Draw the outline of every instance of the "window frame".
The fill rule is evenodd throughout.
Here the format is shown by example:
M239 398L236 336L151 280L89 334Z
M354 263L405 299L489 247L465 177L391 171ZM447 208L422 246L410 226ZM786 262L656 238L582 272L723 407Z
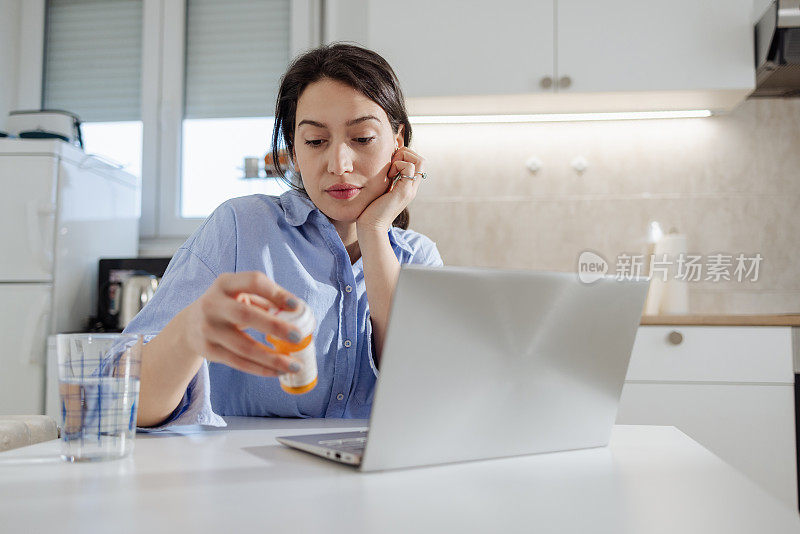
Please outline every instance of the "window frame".
M158 188L158 208L156 224L156 237L181 237L190 235L202 222L204 218L184 218L180 216L181 190L181 168L182 128L184 101L186 2L175 0L144 0L148 2L162 4L161 52L158 56L162 61L160 72L161 86L159 122L160 152L158 156L158 174L161 178ZM321 6L319 0L291 0L290 58L304 50L317 45L321 42Z
M185 218L180 216L182 131L184 100L186 0L143 0L142 89L141 103L142 133L142 162L140 240L185 239L203 222L204 218ZM44 46L46 27L46 0L25 0L22 9L22 33L19 60L20 70L18 86L20 105L32 108L41 108L43 98ZM304 50L317 46L322 43L322 0L291 0L290 56L293 57Z
M46 25L46 0L29 0L21 3L20 30L20 42L18 60L18 67L17 104L20 109L41 109L43 102L44 48Z

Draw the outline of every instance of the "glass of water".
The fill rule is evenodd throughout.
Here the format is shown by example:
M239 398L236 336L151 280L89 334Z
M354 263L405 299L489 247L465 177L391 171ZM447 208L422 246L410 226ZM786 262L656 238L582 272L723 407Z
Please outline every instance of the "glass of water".
M93 334L57 334L58 377L62 419L62 459L73 462L111 459L125 457L133 450L137 413L142 345L142 337L138 334Z

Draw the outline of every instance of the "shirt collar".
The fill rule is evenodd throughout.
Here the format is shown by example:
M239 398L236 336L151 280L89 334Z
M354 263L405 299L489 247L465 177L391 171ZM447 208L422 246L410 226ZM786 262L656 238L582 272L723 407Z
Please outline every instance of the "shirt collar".
M308 196L302 192L294 190L289 190L280 196L281 207L283 207L286 221L293 226L299 226L305 223L311 212L317 209Z
M317 208L307 195L302 192L295 190L289 190L280 196L281 205L284 210L286 221L293 226L300 226L306 222L311 212L317 210ZM391 243L411 254L415 252L404 236L401 229L393 226L388 233Z

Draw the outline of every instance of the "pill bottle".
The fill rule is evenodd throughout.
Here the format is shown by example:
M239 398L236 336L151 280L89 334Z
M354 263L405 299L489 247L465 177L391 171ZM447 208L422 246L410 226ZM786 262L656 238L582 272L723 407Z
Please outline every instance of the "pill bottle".
M293 310L285 310L274 307L270 307L267 311L276 317L291 324L300 332L301 340L296 343L267 334L266 340L274 346L275 350L298 361L302 367L300 371L293 373L287 373L279 376L279 381L283 390L291 394L303 394L312 390L317 385L317 368L316 353L313 334L316 323L313 313L306 303L298 299L298 306ZM242 292L237 299L247 304L251 304L250 296Z

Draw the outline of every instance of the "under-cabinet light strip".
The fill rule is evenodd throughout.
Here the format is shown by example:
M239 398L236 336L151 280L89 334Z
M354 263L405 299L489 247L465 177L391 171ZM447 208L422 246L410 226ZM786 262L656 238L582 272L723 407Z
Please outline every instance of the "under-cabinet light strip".
M533 122L559 122L582 121L621 120L660 119L675 118L704 118L712 115L711 110L680 110L678 111L652 111L628 112L578 113L528 114L508 115L458 115L428 116L414 116L409 118L412 124L453 124L476 123L510 123Z

